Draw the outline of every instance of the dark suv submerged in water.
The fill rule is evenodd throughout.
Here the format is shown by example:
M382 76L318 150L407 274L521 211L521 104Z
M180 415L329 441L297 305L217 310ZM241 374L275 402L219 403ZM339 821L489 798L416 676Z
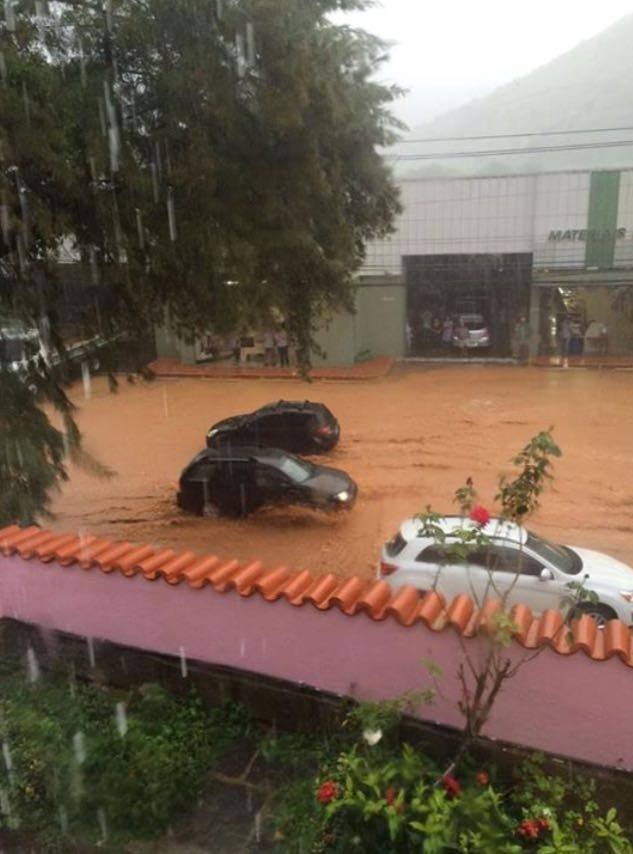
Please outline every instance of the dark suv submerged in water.
M339 440L340 428L337 420L331 412L324 404L307 401L302 402L280 401L265 406L249 414L233 416L214 424L207 433L206 441L207 447L216 448L228 445L243 445L278 448L295 453L317 454L331 450Z
M352 508L357 495L357 485L344 471L314 464L277 449L236 446L231 448L208 449L199 453L184 470L180 478L177 502L183 510L213 518L221 516L244 516L267 504L289 505L294 504L304 505L317 509L335 511Z

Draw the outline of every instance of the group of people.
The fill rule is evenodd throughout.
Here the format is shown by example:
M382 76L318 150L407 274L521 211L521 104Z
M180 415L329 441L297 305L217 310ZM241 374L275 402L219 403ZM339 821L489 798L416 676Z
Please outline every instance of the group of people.
M458 318L454 320L452 316L447 316L443 319L438 315L432 315L430 311L424 311L418 318L410 318L407 322L406 332L408 349L411 350L417 339L421 337L440 343L444 346L451 346L455 337L464 341L468 335L468 330Z
M264 346L264 366L276 366L278 357L280 366L289 366L289 341L285 325L282 324L279 328L267 328L264 332L263 336Z
M594 320L590 321L584 329L580 321L565 315L560 324L560 342L561 354L565 357L572 355L582 355L586 353L596 353L606 355L608 348L608 331L606 325Z

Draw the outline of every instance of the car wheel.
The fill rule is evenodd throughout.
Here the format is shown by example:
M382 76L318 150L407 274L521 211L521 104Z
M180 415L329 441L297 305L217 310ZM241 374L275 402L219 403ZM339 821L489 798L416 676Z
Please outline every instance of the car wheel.
M220 509L218 505L210 502L206 502L208 503L203 504L201 511L201 515L206 518L215 519L220 518L221 514Z
M582 603L575 610L574 616L586 615L595 620L598 628L603 629L608 621L613 619L617 619L617 613L610 607L600 603Z

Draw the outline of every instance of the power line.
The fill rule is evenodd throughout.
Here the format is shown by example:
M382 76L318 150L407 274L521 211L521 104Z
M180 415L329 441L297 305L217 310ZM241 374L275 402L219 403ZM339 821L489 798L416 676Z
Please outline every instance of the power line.
M541 153L587 150L633 146L633 140L620 140L616 141L597 143L582 143L569 145L551 146L535 146L523 148L503 149L494 149L483 151L440 152L403 155L394 154L385 155L385 159L400 161L410 161L427 160L505 156Z
M398 141L395 145L412 144L417 144L431 142L451 142L470 141L492 139L508 139L547 136L574 135L581 134L604 133L633 131L633 127L628 126L626 127L580 129L534 132L466 136L454 137L431 137L420 139L403 139Z

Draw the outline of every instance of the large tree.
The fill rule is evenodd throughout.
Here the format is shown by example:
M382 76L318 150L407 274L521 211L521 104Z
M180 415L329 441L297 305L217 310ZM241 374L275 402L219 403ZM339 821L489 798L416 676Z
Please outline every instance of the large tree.
M365 33L332 23L332 12L365 7L365 0L104 0L60 0L54 3L4 0L0 80L0 198L2 221L0 312L37 327L50 357L31 367L29 382L38 389L33 408L52 401L65 417L66 447L78 447L79 439L58 375L65 345L56 314L60 286L56 260L63 245L85 264L87 289L94 293L81 317L82 334L112 337L141 330L167 316L184 335L213 328L224 332L278 310L286 316L307 369L314 330L325 312L353 305L353 274L362 261L365 241L388 232L398 207L397 191L377 149L391 141L395 124L387 108L397 91L374 80L384 54L383 44ZM0 456L9 425L0 412ZM43 444L55 434L46 420L40 424ZM56 466L53 481L64 472L59 456L42 465ZM41 490L33 495L33 512L42 509ZM29 494L28 486L9 479L10 484Z

